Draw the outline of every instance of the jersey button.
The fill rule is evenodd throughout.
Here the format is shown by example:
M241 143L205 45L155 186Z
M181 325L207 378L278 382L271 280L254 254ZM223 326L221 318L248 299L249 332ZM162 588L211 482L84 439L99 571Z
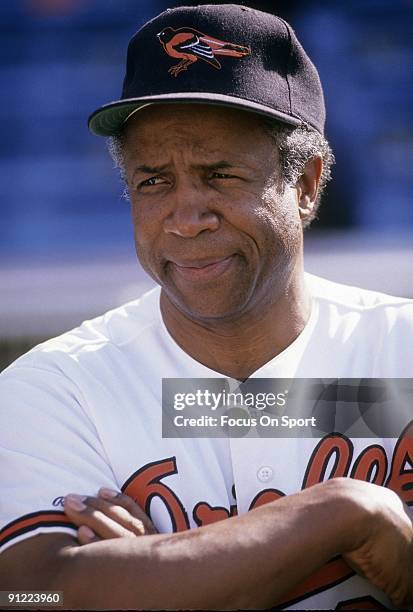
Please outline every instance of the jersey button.
M261 466L257 472L257 476L258 480L265 483L266 482L270 482L268 481L272 480L274 474L273 469L269 466Z

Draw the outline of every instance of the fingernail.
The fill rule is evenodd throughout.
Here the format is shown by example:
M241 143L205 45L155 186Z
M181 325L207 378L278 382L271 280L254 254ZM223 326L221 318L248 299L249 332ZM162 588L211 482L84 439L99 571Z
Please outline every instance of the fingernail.
M95 537L96 535L92 529L87 526L82 526L82 534L86 537L90 539L96 538Z
M99 491L99 496L104 498L111 499L112 499L118 496L119 494L119 492L105 487L101 487Z
M75 510L76 511L82 511L86 509L86 505L83 503L86 499L86 496L83 496L75 494L70 494L65 497L64 504L65 508L67 506L71 509Z

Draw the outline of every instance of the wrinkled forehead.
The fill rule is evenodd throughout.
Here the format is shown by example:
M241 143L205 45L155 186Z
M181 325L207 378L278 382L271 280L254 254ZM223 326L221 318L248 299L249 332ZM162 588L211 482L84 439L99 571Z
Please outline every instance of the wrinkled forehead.
M191 105L164 105L146 109L130 118L124 130L124 148L125 160L130 168L142 165L154 168L179 164L180 167L204 167L215 164L248 168L256 170L267 159L275 159L275 149L273 141L265 130L262 118L256 118L252 113L225 108Z
M270 128L268 120L254 113L225 107L197 104L170 104L148 106L130 117L126 123L122 135L122 139L126 147L133 149L142 147L149 148L164 148L171 145L213 149L215 147L233 148L242 150L252 148L256 150L267 144L270 138Z

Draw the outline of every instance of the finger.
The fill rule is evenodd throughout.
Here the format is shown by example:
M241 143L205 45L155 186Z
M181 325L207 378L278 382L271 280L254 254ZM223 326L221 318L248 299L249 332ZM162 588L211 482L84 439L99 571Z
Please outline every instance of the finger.
M87 497L87 505L101 512L127 530L131 532L136 536L148 535L144 525L141 519L134 516L122 506L114 502L105 500L98 497Z
M134 533L108 516L103 512L90 504L90 498L80 496L72 494L65 497L64 504L64 511L73 523L79 527L86 526L92 529L98 537L105 539L120 537L136 537Z
M96 529L101 537L107 538L112 537L120 537L133 535L136 536L145 535L156 532L148 518L149 526L147 531L141 520L132 516L124 507L102 499L93 497L72 495L66 496L65 505L71 517L71 512L76 512L74 520L79 524L86 524ZM97 511L94 515L92 509ZM108 520L103 519L105 515ZM138 509L141 515L142 510ZM125 530L129 532L125 534Z
M82 545L89 544L94 542L101 541L101 538L100 538L96 535L94 531L85 525L81 525L77 531L79 544Z
M145 533L149 535L158 533L157 530L148 516L136 502L130 497L114 490L102 487L98 493L99 498L113 503L126 509L130 515L141 521L144 527Z

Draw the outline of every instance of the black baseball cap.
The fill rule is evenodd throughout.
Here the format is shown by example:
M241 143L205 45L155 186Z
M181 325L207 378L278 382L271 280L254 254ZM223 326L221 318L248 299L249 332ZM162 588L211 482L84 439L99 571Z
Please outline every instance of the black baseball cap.
M109 136L119 134L128 118L136 111L149 105L172 103L197 103L227 106L254 112L291 125L307 124L322 134L324 130L325 112L323 93L318 72L302 47L290 25L279 17L240 5L227 4L223 5L202 5L194 7L179 7L167 10L145 24L132 38L128 47L126 71L121 99L102 106L89 117L88 126L96 135Z

